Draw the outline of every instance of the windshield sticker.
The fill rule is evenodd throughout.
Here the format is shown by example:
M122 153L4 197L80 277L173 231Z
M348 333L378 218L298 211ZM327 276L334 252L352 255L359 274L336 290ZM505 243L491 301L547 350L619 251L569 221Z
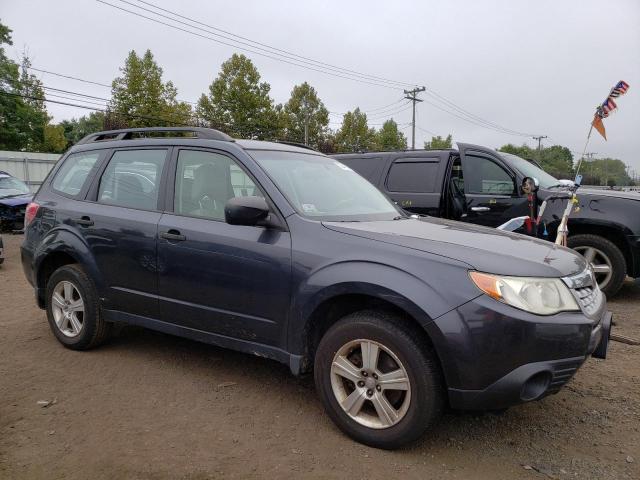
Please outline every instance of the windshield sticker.
M305 213L314 213L319 212L314 204L304 204L304 202L301 206Z

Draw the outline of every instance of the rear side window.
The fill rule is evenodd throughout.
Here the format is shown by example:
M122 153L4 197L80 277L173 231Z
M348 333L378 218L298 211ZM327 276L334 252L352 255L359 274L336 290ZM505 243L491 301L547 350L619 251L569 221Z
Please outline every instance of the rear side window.
M342 159L338 157L335 159L348 166L357 172L371 182L375 184L378 182L381 168L384 160L380 157L346 158Z
M160 181L164 164L166 159L167 150L163 149L155 150L144 150L116 151L110 160L101 178L98 193L98 202L130 208L149 210L157 209Z
M402 161L396 161L392 166L388 175L387 182L387 189L392 192L401 192L430 193L435 191L436 180L438 171L439 163L437 162L418 161L412 160L408 161L403 159Z
M52 184L54 190L70 196L78 196L84 185L90 172L94 166L100 155L100 152L95 151L93 152L85 152L75 153L68 156L56 174Z

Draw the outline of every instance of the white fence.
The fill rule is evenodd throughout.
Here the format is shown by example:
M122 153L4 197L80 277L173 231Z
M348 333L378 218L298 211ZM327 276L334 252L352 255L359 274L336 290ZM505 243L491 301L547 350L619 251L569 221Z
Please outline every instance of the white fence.
M22 152L0 151L0 171L4 171L24 181L28 185L32 192L36 191L42 183L61 155L57 154L51 154L27 152Z

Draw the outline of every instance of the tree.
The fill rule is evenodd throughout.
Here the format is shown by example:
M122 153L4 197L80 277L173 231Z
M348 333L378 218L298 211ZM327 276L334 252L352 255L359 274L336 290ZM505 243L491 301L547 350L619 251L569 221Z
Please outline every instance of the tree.
M303 143L317 147L322 140L327 128L329 121L329 116L328 111L318 96L316 90L305 81L303 84L294 86L290 98L284 106L283 110L284 132L287 140Z
M376 147L376 133L374 129L368 127L366 114L362 113L358 107L352 112L347 112L343 117L343 121L341 127L336 134L335 141L335 147L338 152L355 152L369 150L374 150Z
M89 134L105 129L105 114L99 111L97 112L91 112L88 116L83 116L77 119L73 118L70 120L63 120L61 123L67 143L66 148L67 148L76 143L84 137Z
M166 126L175 126L192 124L191 108L189 104L177 100L177 90L171 81L163 82L162 78L163 70L155 61L151 51L147 50L141 58L132 50L125 61L125 65L120 70L123 75L113 80L109 109L113 114L122 119L122 123L129 127Z
M407 140L405 136L398 128L398 124L392 119L385 122L376 134L376 149L389 151L392 150L405 150L407 147Z
M67 147L67 141L66 139L63 125L59 124L60 125L47 124L44 128L44 139L41 150L50 153L61 153L65 151Z
M424 143L424 148L428 150L431 149L435 150L448 149L452 148L452 135L450 134L444 139L440 136L432 136L431 141Z
M633 182L627 172L625 163L619 159L609 158L601 158L603 159L585 160L583 161L580 172L583 174L583 184L588 185L597 185L616 186L631 185Z
M243 55L235 54L222 64L220 73L210 86L208 94L202 94L198 102L197 111L198 116L210 127L220 129L233 136L246 138L261 139L273 139L279 136L282 125L282 106L274 107L273 100L269 97L270 85L265 82L260 82L260 74L249 58Z
M498 150L504 152L513 154L525 159L534 161L540 165L545 171L558 178L569 179L573 177L573 156L570 150L566 147L556 145L538 150L532 148L525 144L519 147L511 144L501 146Z

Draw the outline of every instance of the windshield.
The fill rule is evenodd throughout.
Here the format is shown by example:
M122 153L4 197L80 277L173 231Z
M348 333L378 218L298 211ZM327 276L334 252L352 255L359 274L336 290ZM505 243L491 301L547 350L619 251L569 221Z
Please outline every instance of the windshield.
M336 221L358 221L391 220L402 214L398 208L374 186L350 168L335 160L322 155L279 151L251 150L250 154L266 172L295 209L303 216L317 220Z
M25 183L18 179L14 177L0 177L0 198L5 198L7 197L21 195L30 193L30 189Z
M508 153L502 152L498 152L503 158L524 176L538 179L540 188L545 189L559 184L559 180L549 174L534 164L518 156Z

